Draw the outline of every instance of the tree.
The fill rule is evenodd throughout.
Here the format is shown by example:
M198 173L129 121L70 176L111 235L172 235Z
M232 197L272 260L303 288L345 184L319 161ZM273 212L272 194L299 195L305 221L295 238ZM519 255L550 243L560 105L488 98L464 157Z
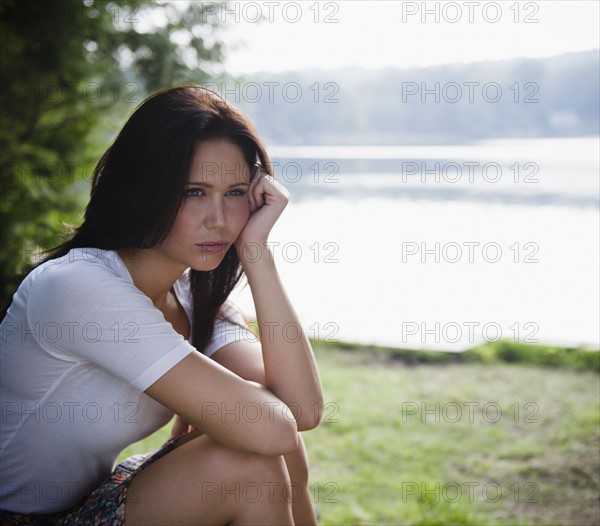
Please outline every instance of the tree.
M0 94L0 303L9 300L19 281L18 275L40 256L41 250L57 244L62 223L79 223L84 203L83 189L93 170L94 162L108 145L120 122L146 94L160 88L184 82L204 82L220 73L219 64L223 58L222 29L214 10L208 11L205 3L183 3L163 4L150 0L137 0L136 4L121 0L106 1L88 0L3 0L0 4L0 72L2 79Z

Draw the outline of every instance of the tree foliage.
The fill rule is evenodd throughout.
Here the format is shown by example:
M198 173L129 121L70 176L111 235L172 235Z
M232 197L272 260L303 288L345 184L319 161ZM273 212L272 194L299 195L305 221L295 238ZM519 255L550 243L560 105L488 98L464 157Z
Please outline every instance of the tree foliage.
M0 4L0 70L2 77L0 97L0 178L0 302L8 300L18 282L17 275L36 259L41 250L57 244L62 223L79 223L83 206L82 190L91 174L94 162L106 147L124 118L146 94L161 88L185 82L203 82L219 74L219 64L223 58L222 28L214 15L208 13L201 2L161 4L151 0L137 0L134 4L123 0L104 1L90 0L3 0Z
M266 139L281 144L357 144L364 145L449 144L496 138L596 136L600 131L600 55L597 49L544 58L517 59L405 69L390 68L375 70L352 68L337 70L306 70L291 72L264 73L239 84L248 88L234 91L223 85L222 94L253 118ZM262 89L262 96L256 97L252 84ZM232 98L240 92L239 101ZM270 93L267 86L275 86Z

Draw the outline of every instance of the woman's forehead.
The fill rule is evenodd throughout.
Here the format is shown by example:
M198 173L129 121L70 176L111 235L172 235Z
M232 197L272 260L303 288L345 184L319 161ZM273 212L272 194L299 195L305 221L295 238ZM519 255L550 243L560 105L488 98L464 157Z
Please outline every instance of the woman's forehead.
M239 147L225 141L206 141L198 144L196 148L189 176L188 183L218 184L216 183L231 184L249 182L251 174L251 170L245 159L242 151Z

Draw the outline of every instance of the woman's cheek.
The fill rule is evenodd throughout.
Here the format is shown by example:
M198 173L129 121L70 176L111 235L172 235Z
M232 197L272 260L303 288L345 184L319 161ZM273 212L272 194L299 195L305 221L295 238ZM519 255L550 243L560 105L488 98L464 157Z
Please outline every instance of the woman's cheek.
M235 229L236 237L239 235L247 223L249 219L250 215L250 211L249 202L245 199L243 202L238 204L230 209L230 213L231 215L233 228Z

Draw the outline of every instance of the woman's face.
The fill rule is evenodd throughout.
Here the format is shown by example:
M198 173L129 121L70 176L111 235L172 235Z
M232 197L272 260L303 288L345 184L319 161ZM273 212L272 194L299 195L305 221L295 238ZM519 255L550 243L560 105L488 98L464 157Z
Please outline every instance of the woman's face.
M250 212L249 203L247 194L250 180L250 171L241 150L237 146L222 140L200 142L196 149L188 181L184 188L184 200L169 235L158 248L162 255L173 261L195 270L204 271L215 269L221 262L227 251L238 237L247 222Z

